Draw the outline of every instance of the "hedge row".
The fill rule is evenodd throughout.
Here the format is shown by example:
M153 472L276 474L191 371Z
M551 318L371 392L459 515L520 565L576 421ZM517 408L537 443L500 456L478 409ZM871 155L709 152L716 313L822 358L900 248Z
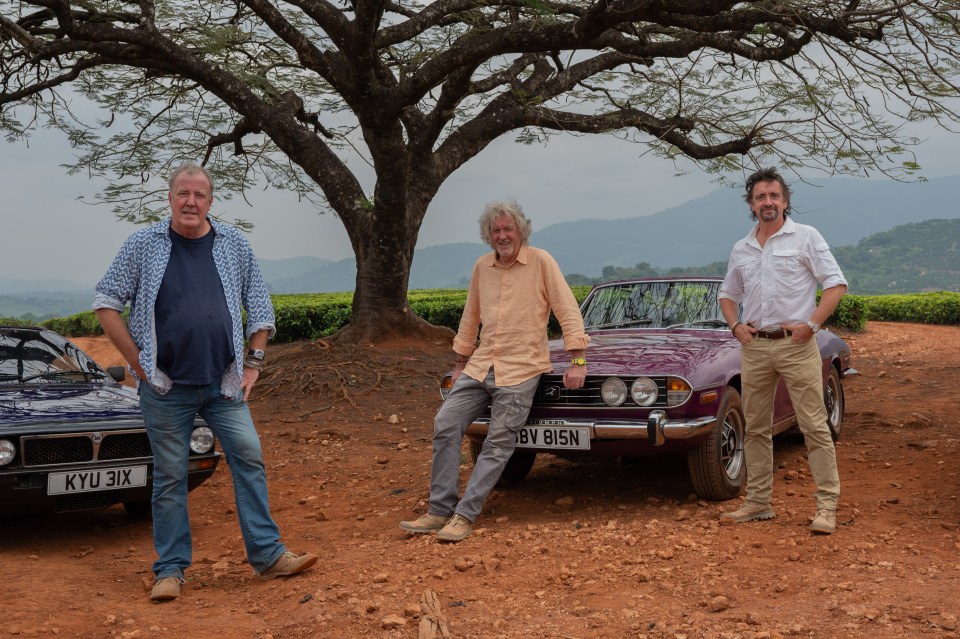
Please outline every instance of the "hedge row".
M946 324L960 324L960 293L934 293L934 294L869 296L846 295L827 323L834 327L854 331L862 331L868 319ZM273 295L277 324L276 342L317 339L335 332L348 323L351 315L352 293L327 293L323 294ZM457 330L467 291L458 289L410 290L408 297L411 309L432 324ZM66 317L44 321L43 325L68 336L102 335L102 330L92 310ZM572 290L578 302L582 302L590 290L590 286L574 286ZM551 317L549 331L556 335L560 330L555 318Z

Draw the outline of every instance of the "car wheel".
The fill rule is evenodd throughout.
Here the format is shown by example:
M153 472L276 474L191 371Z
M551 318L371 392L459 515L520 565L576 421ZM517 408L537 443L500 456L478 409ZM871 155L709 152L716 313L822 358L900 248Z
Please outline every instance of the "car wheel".
M529 451L521 449L515 449L507 463L497 483L498 486L507 487L515 485L523 481L527 476L533 467L536 457L536 452ZM478 442L470 440L470 451L473 462L475 463L481 451L483 442Z
M833 440L837 441L841 434L845 410L845 401L841 378L838 370L831 365L830 370L824 385L824 401L829 429Z
M152 506L150 501L123 502L124 508L132 519L147 519L151 517L152 513Z
M745 432L745 421L739 392L731 387L727 387L720 402L716 426L710 436L697 447L688 453L688 466L694 490L700 498L712 500L725 500L734 498L738 495L745 481L746 467L743 448Z

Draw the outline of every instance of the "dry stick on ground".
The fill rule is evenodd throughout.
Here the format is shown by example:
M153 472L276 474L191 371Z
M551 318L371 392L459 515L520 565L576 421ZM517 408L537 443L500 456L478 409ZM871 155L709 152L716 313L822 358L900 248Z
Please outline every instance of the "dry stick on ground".
M447 620L443 614L443 611L437 593L431 590L425 590L421 597L421 609L423 613L419 623L418 634L418 639L446 639L451 637Z

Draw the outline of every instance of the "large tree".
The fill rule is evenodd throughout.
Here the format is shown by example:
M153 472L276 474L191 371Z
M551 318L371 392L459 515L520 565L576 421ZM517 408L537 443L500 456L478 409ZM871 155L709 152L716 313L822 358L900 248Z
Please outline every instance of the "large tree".
M429 204L447 177L498 137L512 133L524 141L538 141L556 132L610 133L641 144L667 159L685 158L716 174L768 163L846 173L883 172L899 178L918 168L900 127L905 121L933 118L950 130L959 121L950 101L957 95L958 3L931 0L865 1L445 0L425 4L411 0L169 0L0 0L0 126L14 139L38 126L62 128L81 152L72 168L108 178L111 184L100 196L130 220L154 219L162 212L163 174L185 158L202 158L218 180L218 193L239 193L262 181L294 191L335 212L346 228L358 263L353 318L343 337L367 340L430 329L408 309L406 291L416 239ZM71 110L79 95L102 108L95 117Z

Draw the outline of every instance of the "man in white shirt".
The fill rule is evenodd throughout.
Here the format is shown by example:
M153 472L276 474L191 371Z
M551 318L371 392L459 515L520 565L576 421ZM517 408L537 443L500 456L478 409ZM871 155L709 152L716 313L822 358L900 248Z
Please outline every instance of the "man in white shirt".
M771 504L773 476L772 413L779 378L784 378L808 452L808 460L816 488L816 514L810 527L814 533L829 534L834 533L840 485L834 446L823 401L822 363L814 335L831 315L847 289L847 283L823 236L814 228L789 219L791 189L774 168L761 169L747 179L745 198L758 225L734 246L718 299L724 317L741 346L743 403L746 422L744 452L747 465L746 499L741 507L720 517L738 522L771 519L776 516ZM815 303L818 286L823 289L819 306Z

